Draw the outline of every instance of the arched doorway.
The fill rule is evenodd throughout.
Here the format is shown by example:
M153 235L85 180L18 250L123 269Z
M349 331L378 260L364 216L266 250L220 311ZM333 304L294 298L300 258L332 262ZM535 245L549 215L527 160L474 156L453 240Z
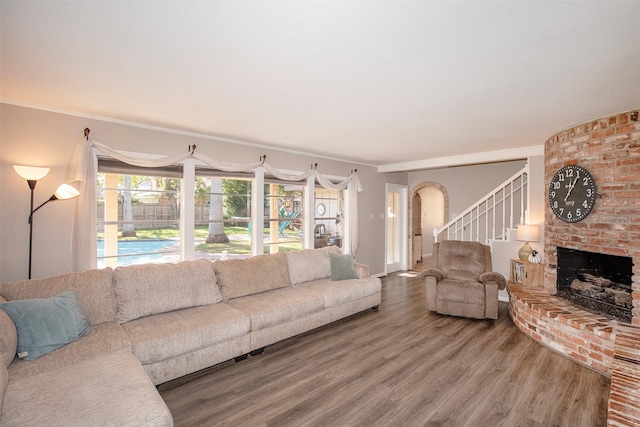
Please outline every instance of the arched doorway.
M424 257L430 256L433 248L434 239L433 236L433 229L444 225L449 215L449 207L448 194L446 190L441 184L434 182L424 182L415 186L412 192L410 211L410 228L412 231L411 256L413 267ZM422 253L417 254L418 250Z

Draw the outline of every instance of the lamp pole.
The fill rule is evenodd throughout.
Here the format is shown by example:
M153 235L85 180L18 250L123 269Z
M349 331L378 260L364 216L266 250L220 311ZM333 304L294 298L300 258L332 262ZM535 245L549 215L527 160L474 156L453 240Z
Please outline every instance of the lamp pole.
M37 182L36 180L27 180L30 190L30 214L28 219L29 227L29 247L28 270L28 279L31 279L32 255L33 226L32 221L33 214L34 210L33 211L34 199L34 192L35 186Z

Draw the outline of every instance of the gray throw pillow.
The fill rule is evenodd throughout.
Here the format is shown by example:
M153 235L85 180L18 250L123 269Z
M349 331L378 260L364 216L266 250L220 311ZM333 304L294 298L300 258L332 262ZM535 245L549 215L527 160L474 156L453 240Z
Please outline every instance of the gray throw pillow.
M80 338L93 330L88 324L73 290L49 298L18 300L0 303L0 309L4 310L12 320L16 327L18 336L17 343L17 353L19 358L26 360L34 360Z
M352 279L358 279L357 273L355 267L355 257L350 254L329 254L330 259L331 271L331 281L336 281Z

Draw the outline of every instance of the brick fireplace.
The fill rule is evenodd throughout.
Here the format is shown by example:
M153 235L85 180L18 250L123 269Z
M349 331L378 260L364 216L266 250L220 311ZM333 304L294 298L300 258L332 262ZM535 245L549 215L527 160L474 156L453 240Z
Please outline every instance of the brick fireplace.
M557 272L557 248L561 247L612 255L631 257L633 261L632 295L633 299L632 324L640 326L640 121L638 109L579 125L552 136L545 144L545 183L549 183L554 174L560 167L568 165L579 165L589 170L596 181L598 196L594 209L586 219L577 223L566 223L556 217L548 206L545 215L545 263L544 288L550 294L556 294Z
M598 196L593 211L583 220L576 223L566 223L555 216L547 204L545 214L545 235L544 286L542 290L528 289L521 285L509 284L510 315L518 328L545 346L611 378L611 388L608 407L608 426L640 426L640 125L639 110L634 110L587 122L563 131L549 138L545 144L545 189L556 171L565 165L579 165L590 171L596 183ZM558 268L558 248L631 258L632 263L631 292L631 324L626 324L601 314L596 314L557 296Z

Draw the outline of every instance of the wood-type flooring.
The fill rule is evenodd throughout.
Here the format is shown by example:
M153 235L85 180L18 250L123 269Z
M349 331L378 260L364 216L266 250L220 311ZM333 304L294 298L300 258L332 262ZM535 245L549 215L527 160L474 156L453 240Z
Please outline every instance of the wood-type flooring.
M173 415L176 426L546 426L605 426L609 379L543 347L519 331L508 316L508 303L500 302L498 321L475 320L435 314L425 310L424 287L417 272L393 273L383 279L382 302L378 311L369 310L268 347L262 354L237 363L231 361L161 385L159 390Z

